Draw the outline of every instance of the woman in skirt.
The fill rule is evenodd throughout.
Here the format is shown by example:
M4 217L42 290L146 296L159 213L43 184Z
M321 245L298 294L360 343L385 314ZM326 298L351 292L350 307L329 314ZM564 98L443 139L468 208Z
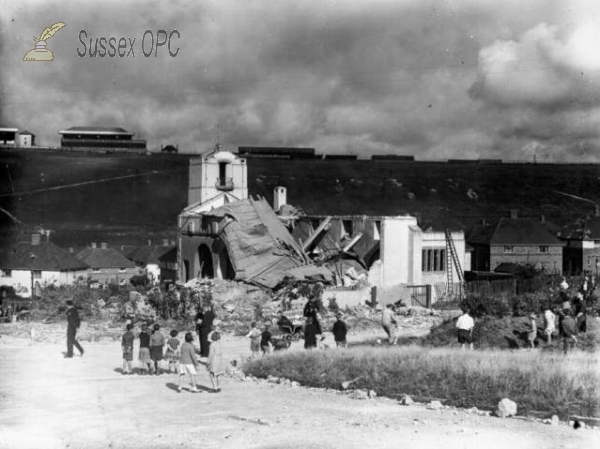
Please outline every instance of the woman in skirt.
M217 393L221 391L219 387L219 376L223 374L224 368L221 344L220 339L220 332L215 331L211 333L211 338L207 363L207 368L213 388L213 392Z
M140 363L141 369L142 374L148 371L148 373L152 373L152 367L150 353L150 336L148 332L148 326L144 325L140 334L139 333L140 347L139 352L138 359Z
M150 356L154 364L155 374L158 375L160 374L159 369L159 363L163 358L163 348L165 343L165 339L164 335L159 331L160 327L157 322L154 326L154 331L150 338Z

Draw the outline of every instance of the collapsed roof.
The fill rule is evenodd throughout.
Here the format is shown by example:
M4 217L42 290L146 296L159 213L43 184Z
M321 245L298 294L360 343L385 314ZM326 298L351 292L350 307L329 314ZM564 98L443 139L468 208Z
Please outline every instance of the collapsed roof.
M230 203L210 211L201 212L204 218L219 219L220 237L226 247L237 280L241 280L268 288L274 288L286 277L320 279L328 282L332 280L332 274L328 269L314 265L277 216L263 197L257 200L249 198Z

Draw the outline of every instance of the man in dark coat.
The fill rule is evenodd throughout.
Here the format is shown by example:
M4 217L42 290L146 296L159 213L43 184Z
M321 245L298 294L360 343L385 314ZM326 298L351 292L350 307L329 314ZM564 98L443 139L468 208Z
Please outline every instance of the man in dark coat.
M77 309L71 300L67 300L66 304L68 308L66 313L68 322L67 333L67 352L65 356L67 358L73 358L73 347L74 345L83 357L84 350L76 339L76 334L79 327L81 323L79 315Z
M563 349L565 354L574 347L577 342L577 327L575 319L569 314L570 310L568 309L563 309L562 312L563 318L561 324L562 333L563 337Z
M211 306L204 305L202 309L196 316L196 329L199 336L200 348L200 357L204 357L207 358L209 354L209 346L208 335L213 329L213 324L215 317L214 313Z

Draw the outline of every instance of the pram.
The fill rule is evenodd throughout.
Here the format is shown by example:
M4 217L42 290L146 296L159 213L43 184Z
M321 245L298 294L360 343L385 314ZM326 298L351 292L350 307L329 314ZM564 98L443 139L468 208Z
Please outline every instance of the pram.
M272 337L274 349L275 351L289 348L292 342L303 339L303 325L298 322L292 322L287 317L283 316L277 320L277 323L279 334Z

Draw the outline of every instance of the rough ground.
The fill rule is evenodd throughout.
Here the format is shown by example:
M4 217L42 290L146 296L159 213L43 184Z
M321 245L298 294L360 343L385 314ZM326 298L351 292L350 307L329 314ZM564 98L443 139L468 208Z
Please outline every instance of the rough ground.
M119 342L85 343L85 357L62 358L63 345L40 343L4 335L0 342L0 448L166 448L189 447L216 448L390 448L404 447L425 448L530 448L534 447L563 448L600 447L600 431L588 428L575 430L562 423L558 426L517 419L503 419L469 414L465 411L431 410L418 406L402 406L389 399L357 400L336 393L226 378L221 394L176 392L177 376L168 374L157 376L123 376L118 372L121 365ZM248 342L240 338L229 338L224 341L225 356L236 358L248 351ZM203 371L200 376L201 385L209 385L208 375Z

